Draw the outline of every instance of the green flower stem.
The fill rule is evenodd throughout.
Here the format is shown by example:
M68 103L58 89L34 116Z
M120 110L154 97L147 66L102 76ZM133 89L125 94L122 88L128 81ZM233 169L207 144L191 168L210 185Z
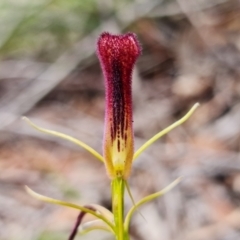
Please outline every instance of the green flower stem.
M124 227L124 197L125 183L123 179L121 178L117 178L113 180L112 181L112 205L114 217L115 225L116 240L127 240L129 239L128 232L125 232Z

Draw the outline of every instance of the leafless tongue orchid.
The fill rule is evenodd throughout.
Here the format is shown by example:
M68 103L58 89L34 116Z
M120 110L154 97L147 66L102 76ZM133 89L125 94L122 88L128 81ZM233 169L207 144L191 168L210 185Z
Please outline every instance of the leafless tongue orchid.
M39 131L65 139L83 148L89 152L105 165L108 175L111 180L112 192L112 212L96 204L89 204L82 206L46 197L37 193L26 187L28 193L40 200L77 209L81 211L76 224L68 240L73 240L77 232L78 226L81 226L80 233L86 233L92 230L99 229L111 232L117 240L130 240L129 227L131 218L134 212L142 205L156 198L161 196L177 185L180 180L179 178L162 190L145 197L135 204L127 181L128 177L129 178L133 161L147 148L158 139L186 121L193 113L199 104L195 104L186 115L151 138L134 153L134 142L132 120L132 93L131 89L132 73L134 65L141 52L141 47L135 35L131 33L120 35L113 35L109 33L103 33L99 38L97 44L97 52L101 65L104 74L106 94L105 123L103 145L103 156L92 148L79 140L65 134L39 127L25 117L24 118L30 125ZM124 193L126 188L133 202L133 206L124 217ZM82 220L86 213L94 216L96 220L82 224Z

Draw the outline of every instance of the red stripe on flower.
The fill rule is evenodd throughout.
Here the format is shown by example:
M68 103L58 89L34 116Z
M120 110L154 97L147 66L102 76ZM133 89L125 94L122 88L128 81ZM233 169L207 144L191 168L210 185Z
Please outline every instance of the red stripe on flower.
M140 55L141 49L135 35L130 33L123 35L112 35L108 33L103 33L98 40L98 56L100 60L105 79L106 97L105 127L104 142L104 156L108 172L111 177L122 176L127 177L130 172L133 153L132 113L132 96L131 85L132 71L137 58Z

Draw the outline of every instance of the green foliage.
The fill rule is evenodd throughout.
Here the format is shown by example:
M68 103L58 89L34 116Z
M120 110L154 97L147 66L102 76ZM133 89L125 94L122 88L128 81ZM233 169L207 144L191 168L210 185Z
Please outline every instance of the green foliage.
M19 6L16 4L11 4L6 1L0 3L0 14L5 25L10 27L14 26L11 31L4 34L6 38L2 44L0 41L0 51L1 57L18 57L16 56L34 57L46 61L52 61L62 53L67 48L77 41L88 32L97 27L100 22L95 0L71 0L67 1L61 0L42 0L32 5L31 1L28 2Z

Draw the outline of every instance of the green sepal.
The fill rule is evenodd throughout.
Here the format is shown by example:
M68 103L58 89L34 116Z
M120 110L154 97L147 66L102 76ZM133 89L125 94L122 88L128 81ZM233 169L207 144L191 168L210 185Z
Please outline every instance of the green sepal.
M77 209L84 212L88 213L92 215L106 223L114 232L115 230L115 228L113 222L112 224L112 219L108 219L107 216L104 216L103 211L103 207L98 205L97 204L88 204L88 206L92 206L96 211L86 208L86 207L71 203L55 199L39 194L35 192L31 189L29 187L25 186L25 188L28 194L29 194L33 197L39 200L50 203L58 205L60 205L72 208ZM98 209L98 206L100 207ZM107 208L106 210L108 211Z
M106 223L101 220L95 220L91 221L84 223L80 225L79 233L81 234L85 234L91 231L96 230L103 230L109 232L113 234L115 234L115 232L107 225L106 224Z
M162 196L168 192L178 184L181 180L181 178L179 178L177 179L166 187L160 191L156 193L149 195L145 197L135 204L129 211L125 219L124 224L124 228L127 233L129 228L131 218L134 212L142 205L150 201Z
M187 120L190 118L190 117L194 112L200 105L199 103L196 103L183 117L171 125L161 131L155 135L151 138L138 149L135 153L133 157L133 161L134 160L147 148L151 145L157 140L178 126L182 124Z
M26 117L21 118L28 123L31 126L35 129L41 132L58 137L69 141L76 144L77 145L83 148L89 152L95 157L102 162L104 162L104 160L101 154L100 154L95 150L88 145L77 139L68 135L55 131L43 128L38 126L31 121Z

